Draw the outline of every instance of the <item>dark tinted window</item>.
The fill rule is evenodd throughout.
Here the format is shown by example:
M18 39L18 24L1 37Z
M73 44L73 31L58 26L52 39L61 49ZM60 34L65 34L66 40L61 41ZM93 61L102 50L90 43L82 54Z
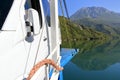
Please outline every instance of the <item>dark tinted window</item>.
M13 0L0 0L0 29L1 29L4 22L6 18L11 7L13 2Z
M42 0L43 7L44 9L44 13L49 26L50 26L50 5L48 1L49 0Z

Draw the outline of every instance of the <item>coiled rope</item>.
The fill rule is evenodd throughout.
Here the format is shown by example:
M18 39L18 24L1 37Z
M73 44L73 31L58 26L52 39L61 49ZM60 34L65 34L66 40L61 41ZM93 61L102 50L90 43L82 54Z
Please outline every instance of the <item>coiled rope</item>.
M45 59L41 61L36 64L31 70L27 78L27 80L30 80L35 74L42 66L50 64L51 65L57 70L59 71L63 70L63 68L57 65L53 60L49 59Z

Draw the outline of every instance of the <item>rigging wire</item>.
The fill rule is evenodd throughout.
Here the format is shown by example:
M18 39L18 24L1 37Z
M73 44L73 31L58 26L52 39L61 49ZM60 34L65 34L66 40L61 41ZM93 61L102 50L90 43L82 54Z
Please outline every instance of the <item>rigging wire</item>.
M73 31L72 30L72 25L68 24L72 22L71 21L69 15L68 8L67 7L66 0L63 0L64 5L66 14L68 19L69 19L69 22L66 24L70 26L70 30L72 37L73 44L76 51L77 52L76 44ZM72 47L73 47L73 46L72 45Z
M66 13L68 19L70 19L67 7L66 1L64 0L63 1Z
M62 4L62 0L59 0L60 6L62 13L63 17L64 16L64 12Z
M46 25L47 26L43 27L42 32L40 37L39 44L37 50L36 56L34 62L34 67L37 62L38 55L39 53L39 49L41 44L43 32L44 32L44 28L47 28L45 30L47 34L45 35L47 35L47 39L48 51L48 56L50 53L50 45L49 38L50 40L49 36L48 32L49 33L47 25L48 27L49 24L47 20L48 15L47 17L48 13L49 15L49 8L47 6L46 10L45 19L43 22L45 23L42 23Z
M68 39L70 38L69 35L68 28L66 27L66 23L65 25L65 29L67 36L67 40L69 44L70 49L72 47L71 44L70 40ZM62 0L59 0L60 6L62 13L63 17L66 16L64 14L64 10L62 4ZM63 18L63 20L65 23L65 18Z

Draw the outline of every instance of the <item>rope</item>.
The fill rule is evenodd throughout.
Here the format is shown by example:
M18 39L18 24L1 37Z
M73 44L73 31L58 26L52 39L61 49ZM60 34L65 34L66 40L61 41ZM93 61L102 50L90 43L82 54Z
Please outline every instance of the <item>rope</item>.
M49 59L46 59L42 61L37 63L31 70L27 78L27 80L30 80L41 67L48 64L52 65L55 69L59 71L63 70L63 68L58 66L53 60Z

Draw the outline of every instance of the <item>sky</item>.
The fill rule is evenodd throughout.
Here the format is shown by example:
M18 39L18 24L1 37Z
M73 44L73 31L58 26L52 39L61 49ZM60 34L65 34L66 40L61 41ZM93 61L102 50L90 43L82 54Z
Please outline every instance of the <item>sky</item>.
M73 14L78 10L83 7L93 7L91 6L103 7L107 9L112 11L119 12L120 14L120 0L66 0L68 11L70 16ZM60 15L61 14L61 10L59 10Z

